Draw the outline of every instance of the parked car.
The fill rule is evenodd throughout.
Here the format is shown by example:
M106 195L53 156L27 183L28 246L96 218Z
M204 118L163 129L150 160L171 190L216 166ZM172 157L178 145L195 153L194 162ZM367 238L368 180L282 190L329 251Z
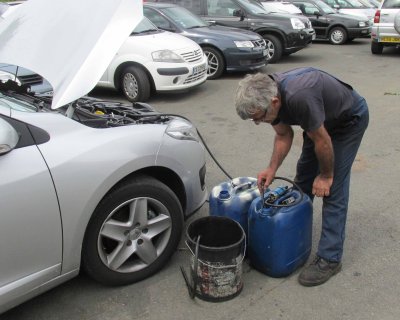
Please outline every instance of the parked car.
M265 40L255 32L234 28L212 25L211 26L199 17L193 14L185 8L173 4L153 3L146 3L144 6L144 15L154 24L161 29L167 30L187 37L200 45L208 60L208 67L207 71L208 79L215 79L221 76L224 71L246 71L259 69L267 64L266 59L267 52Z
M122 92L127 100L132 102L148 100L152 93L161 92L181 91L195 87L205 82L207 78L207 58L198 44L191 40L181 35L159 29L145 17L124 43L100 80L97 86L113 88Z
M375 9L365 5L360 2L361 1L355 0L321 0L323 1L333 8L337 10L338 13L340 13L360 16L363 18L367 17L369 19L371 24L373 23L373 18L375 13Z
M0 165L1 169L0 190L0 239L1 245L0 274L0 313L77 275L82 268L94 279L107 285L124 285L146 278L161 269L173 253L180 239L184 219L203 205L207 197L205 185L205 152L194 126L188 121L176 116L161 114L149 105L143 103L125 104L82 96L82 92L90 92L118 50L142 16L142 3L136 0L108 1L99 6L96 1L42 0L29 1L13 14L0 21L0 36L8 44L0 49L0 62L22 66L46 76L54 88L53 96L35 95L27 91L27 86L14 81L0 82ZM33 55L27 55L27 41ZM48 42L37 39L53 39Z
M182 6L210 23L224 26L233 27L250 30L259 34L265 39L267 47L267 59L268 63L275 63L280 60L281 56L294 53L308 46L312 41L315 36L315 32L311 25L310 21L305 17L283 13L269 13L261 4L258 0L149 0L153 2L171 2Z
M396 46L400 46L400 0L383 0L379 8L376 12L374 19L374 23L372 28L371 43L371 52L374 54L382 54L384 47Z
M331 44L340 45L357 38L361 38L370 37L371 29L371 25L366 17L355 16L337 13L329 6L321 0L291 0L293 4L297 6L303 13L303 14L309 18L316 32L316 39L321 40L329 40Z

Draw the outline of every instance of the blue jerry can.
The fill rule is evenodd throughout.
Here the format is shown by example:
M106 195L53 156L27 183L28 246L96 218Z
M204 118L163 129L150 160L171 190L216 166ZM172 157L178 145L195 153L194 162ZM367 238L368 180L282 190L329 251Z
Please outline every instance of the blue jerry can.
M222 216L230 218L236 221L241 225L247 236L248 224L248 211L251 204L254 199L260 196L260 193L257 186L257 179L250 177L239 177L226 182L224 182L214 187L211 191L209 198L209 214L212 216Z
M290 274L306 262L310 254L312 243L312 216L313 214L312 203L309 197L300 191L292 188L287 190L287 192L282 192L282 187L265 193L263 198L259 197L254 199L249 209L248 218L248 255L251 265L256 269L272 277L283 277Z

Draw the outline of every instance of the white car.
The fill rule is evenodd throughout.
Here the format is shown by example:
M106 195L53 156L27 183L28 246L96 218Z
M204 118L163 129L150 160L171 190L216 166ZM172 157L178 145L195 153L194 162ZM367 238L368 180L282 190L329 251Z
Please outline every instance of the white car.
M159 113L145 103L124 104L84 97L96 84L122 44L142 17L142 0L113 0L97 5L98 0L31 0L0 21L0 38L5 45L0 49L0 62L33 70L48 79L54 90L53 96L33 95L26 86L14 81L0 82L0 244L0 313L77 275L82 268L95 280L108 285L122 285L145 279L162 268L174 252L180 240L184 219L203 205L207 197L205 182L205 150L193 125L183 118Z
M116 55L99 82L98 86L114 88L121 91L128 100L132 102L139 101L146 101L150 96L152 92L169 91L179 91L197 86L205 82L207 78L207 59L199 45L193 41L181 35L158 29L145 17L131 35L125 42Z

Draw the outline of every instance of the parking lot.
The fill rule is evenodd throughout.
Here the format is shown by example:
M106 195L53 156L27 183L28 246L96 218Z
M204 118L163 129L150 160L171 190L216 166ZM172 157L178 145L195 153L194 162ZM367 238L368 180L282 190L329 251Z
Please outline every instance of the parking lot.
M188 270L190 256L184 245L184 235L181 244L168 265L160 272L147 280L125 287L104 287L82 275L13 309L0 316L2 320L82 319L115 320L140 319L264 319L383 319L399 319L400 276L397 263L400 259L400 224L398 187L400 176L399 164L400 110L399 62L400 50L388 47L381 56L371 54L369 38L338 46L318 42L299 52L284 58L278 63L265 67L262 72L272 73L302 66L313 66L331 73L352 85L357 91L367 99L370 109L370 124L353 167L346 241L342 272L320 287L304 288L297 283L297 272L287 278L270 278L254 270L245 261L243 277L244 288L238 297L226 302L212 303L190 298L179 268L183 266ZM160 94L150 99L149 103L161 112L179 114L191 119L222 166L232 177L253 176L266 165L272 150L273 130L269 125L256 126L249 121L243 121L236 114L233 102L233 96L237 83L245 74L228 74L217 80L209 81L191 91L179 94ZM293 178L297 158L301 150L301 131L296 130L294 144L278 175ZM207 183L208 189L228 179L208 156L207 169ZM315 247L319 238L320 224L320 200L315 200L314 207L313 243ZM90 94L101 98L123 99L113 91L96 89ZM208 214L207 202L189 221Z

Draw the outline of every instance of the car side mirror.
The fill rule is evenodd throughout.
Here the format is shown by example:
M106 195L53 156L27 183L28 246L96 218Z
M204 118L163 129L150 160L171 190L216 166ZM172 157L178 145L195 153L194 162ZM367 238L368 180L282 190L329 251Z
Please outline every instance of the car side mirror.
M8 122L1 118L0 119L0 156L5 154L11 151L15 148L19 141L20 137L18 133Z
M339 8L340 10L340 5L336 4L334 4L333 7L334 8L338 10Z
M240 17L241 19L242 21L244 17L244 13L242 9L235 9L233 12L233 16Z
M314 11L314 15L318 16L317 17L317 18L321 16L321 13L318 11Z

